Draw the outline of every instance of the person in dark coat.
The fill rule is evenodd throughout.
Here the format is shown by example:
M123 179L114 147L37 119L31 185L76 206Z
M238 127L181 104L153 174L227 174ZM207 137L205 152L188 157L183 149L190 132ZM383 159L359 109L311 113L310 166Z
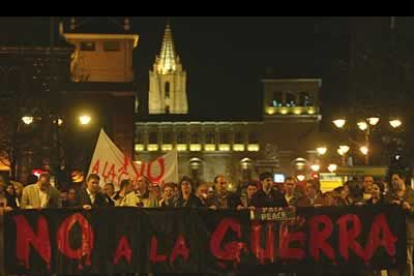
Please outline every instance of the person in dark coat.
M251 205L255 207L287 207L288 205L283 194L280 191L273 188L273 178L271 172L267 172L260 174L259 178L260 178L262 189L255 194L252 199Z
M7 207L12 209L16 209L17 207L16 203L15 196L11 194L7 191L7 188L12 184L7 184L3 177L1 175L0 177L0 208L5 208Z
M381 182L374 182L371 186L370 190L371 194L371 197L366 201L366 205L369 206L381 206L386 204L384 195L385 189L385 187L383 183Z
M215 190L214 190L213 194L208 197L206 201L208 207L215 210L220 209L226 209L239 210L243 209L243 205L240 199L237 195L233 193L228 191L227 182L226 178L221 175L217 175L214 179Z
M92 208L99 207L105 207L110 206L105 196L99 192L100 188L99 183L100 179L99 175L95 174L90 174L87 178L86 184L86 188L83 188L78 191L77 198L77 206L88 210Z
M179 196L177 200L176 207L181 208L198 208L203 207L203 206L199 198L194 195L195 191L192 180L188 177L184 176L181 180L179 184Z

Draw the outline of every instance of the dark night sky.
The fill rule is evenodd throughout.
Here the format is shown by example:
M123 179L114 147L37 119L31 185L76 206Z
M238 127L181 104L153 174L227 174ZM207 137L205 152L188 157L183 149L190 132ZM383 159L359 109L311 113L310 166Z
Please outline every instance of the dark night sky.
M328 89L323 91L321 96L324 107L331 107L340 96L338 91L331 91L329 84L333 79L335 73L331 69L332 60L348 56L348 45L339 39L323 33L322 29L328 26L339 26L344 19L332 18L296 17L170 17L175 45L188 76L188 91L191 113L195 115L203 114L212 118L258 118L261 114L261 98L262 88L260 80L270 67L274 77L310 78L317 77L323 78L323 87ZM139 34L140 38L138 46L134 53L134 66L140 88L148 89L148 72L152 67L155 55L159 53L163 34L168 17L131 17L132 32ZM49 44L49 17L6 18L2 17L0 21L0 43ZM109 18L93 18L94 23L107 22ZM78 18L79 23L89 18ZM122 25L122 18L118 17L117 19ZM68 23L70 18L66 17L64 20Z

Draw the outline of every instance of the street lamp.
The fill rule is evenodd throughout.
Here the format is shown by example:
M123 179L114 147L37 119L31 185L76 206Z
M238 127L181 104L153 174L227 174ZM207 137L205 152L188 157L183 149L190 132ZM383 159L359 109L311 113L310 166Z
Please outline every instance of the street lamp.
M332 173L336 171L337 169L337 165L335 164L331 164L328 166L328 170Z
M319 155L323 155L326 154L327 150L327 148L325 147L319 147L317 148L316 149L316 150Z
M402 125L402 121L398 119L393 119L389 121L390 125L394 128L397 128L401 126Z
M83 115L79 116L79 121L81 125L86 125L90 124L91 120L91 117L90 116L85 114L86 115Z
M366 146L362 146L361 145L360 150L363 155L367 155L369 151L369 148Z
M32 116L24 116L21 118L23 122L27 125L28 125L32 124L34 119L33 118Z
M369 117L371 118L367 118L368 123L373 126L377 125L379 123L380 119L379 117Z
M314 164L309 167L313 170L311 171L318 172L320 169L320 165L318 164Z
M338 128L343 128L346 122L347 121L343 118L340 118L332 121L334 125Z
M340 144L339 149L343 154L346 154L350 149L350 147L346 145L341 145Z
M363 131L367 130L368 129L368 125L367 122L363 121L359 121L357 124L358 128Z
M301 182L301 181L305 180L305 176L303 175L297 175L297 179Z

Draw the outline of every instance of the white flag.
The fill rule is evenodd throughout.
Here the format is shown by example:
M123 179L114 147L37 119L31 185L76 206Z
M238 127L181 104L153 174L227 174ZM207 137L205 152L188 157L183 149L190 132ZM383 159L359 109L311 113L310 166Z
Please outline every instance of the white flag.
M111 182L118 188L121 180L126 179L134 180L141 176L146 176L151 182L155 183L178 182L178 157L177 152L175 149L160 157L155 160L148 163L144 162L139 162L135 163L123 154L106 134L103 129L101 129L93 156L88 173L88 175L92 173L98 174L101 178L100 185Z

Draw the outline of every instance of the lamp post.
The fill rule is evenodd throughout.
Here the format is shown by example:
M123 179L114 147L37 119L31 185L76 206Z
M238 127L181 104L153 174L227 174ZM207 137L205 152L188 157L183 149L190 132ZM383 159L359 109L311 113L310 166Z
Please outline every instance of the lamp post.
M363 119L357 121L356 125L358 129L364 133L364 142L362 143L356 141L349 135L349 139L351 142L359 147L359 151L364 155L365 165L369 166L370 162L371 144L370 138L373 130L380 122L380 118L376 116L373 116ZM340 117L332 121L336 128L347 131L345 127L347 123L347 119L344 117ZM402 121L397 118L390 118L388 122L393 129L396 129L402 126ZM350 150L349 146L342 145L337 151L342 157L345 158L346 153ZM343 163L345 162L343 158Z

